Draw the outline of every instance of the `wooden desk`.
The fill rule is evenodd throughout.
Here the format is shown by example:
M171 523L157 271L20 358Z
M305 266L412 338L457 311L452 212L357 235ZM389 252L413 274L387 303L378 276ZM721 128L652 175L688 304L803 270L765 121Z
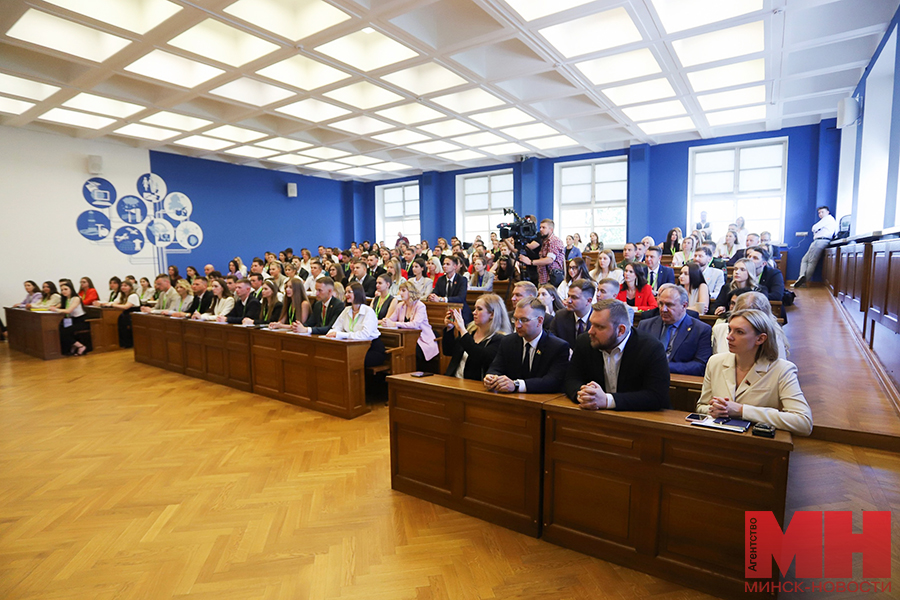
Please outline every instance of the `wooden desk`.
M106 352L120 349L118 334L118 319L122 313L122 309L107 307L98 307L90 306L85 308L87 319L90 323L92 347L92 352Z
M535 537L540 534L542 404L558 395L534 394L499 394L485 391L482 382L465 380L438 375L421 379L401 375L388 377L391 450L391 482L394 489Z
M135 361L147 364L179 373L185 373L183 341L183 319L173 319L165 316L135 312L132 316L132 323Z
M379 327L381 338L390 356L390 374L397 374L408 373L416 370L416 351L418 339L421 332L417 329L408 329Z
M246 391L252 391L250 349L250 330L239 326L191 320L181 320L183 335L184 374Z
M58 359L62 357L59 336L59 327L64 315L55 312L33 311L22 308L5 307L5 312L10 348L44 360Z
M614 411L583 411L566 398L545 402L543 533L544 540L705 591L719 597L752 596L744 593L744 511L770 509L783 526L789 454L793 448L791 434L779 430L774 440L702 429L688 424L680 411L618 413Z
M670 400L672 408L676 410L690 412L695 412L702 388L704 377L671 373L670 376Z
M365 402L365 383L364 360L370 345L370 341L352 341L338 340L322 336L300 335L281 331L249 330L252 367L253 392L293 404L349 419L371 411Z

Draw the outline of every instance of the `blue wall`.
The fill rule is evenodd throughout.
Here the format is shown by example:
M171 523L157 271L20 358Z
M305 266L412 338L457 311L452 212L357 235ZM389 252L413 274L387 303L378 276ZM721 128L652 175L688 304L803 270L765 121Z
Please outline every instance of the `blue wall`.
M554 164L564 161L627 155L629 166L628 239L638 239L647 234L660 241L671 227L686 226L689 158L691 147L778 137L789 138L785 238L787 244L796 244L789 254L789 277L797 273L809 238L795 238L794 232L808 230L816 218L816 206L825 205L835 208L840 134L832 118L820 124L746 135L658 145L637 145L625 150L552 159L531 158L520 163L447 172L427 172L418 176L376 183L345 182L210 161L151 151L151 169L165 179L170 189L184 192L194 201L194 220L204 229L204 242L189 255L172 255L168 261L182 269L189 263L200 268L209 261L224 272L231 257L239 254L247 263L265 250L279 251L290 245L297 253L301 247L323 245L346 247L352 240L375 239L375 186L402 181L420 182L420 213L423 238L434 244L439 236L450 238L456 232L456 176L511 167L515 181L514 206L520 214L534 213L540 218L553 214ZM286 198L286 183L297 182L299 198Z

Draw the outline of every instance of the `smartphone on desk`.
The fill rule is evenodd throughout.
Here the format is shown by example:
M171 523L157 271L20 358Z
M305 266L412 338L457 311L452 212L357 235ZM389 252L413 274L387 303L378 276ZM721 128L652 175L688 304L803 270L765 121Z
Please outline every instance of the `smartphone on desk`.
M420 378L429 377L433 375L433 373L427 372L418 371L410 373L413 378L414 377Z
M701 414L697 413L689 413L685 418L686 421L701 421L705 419L706 415Z

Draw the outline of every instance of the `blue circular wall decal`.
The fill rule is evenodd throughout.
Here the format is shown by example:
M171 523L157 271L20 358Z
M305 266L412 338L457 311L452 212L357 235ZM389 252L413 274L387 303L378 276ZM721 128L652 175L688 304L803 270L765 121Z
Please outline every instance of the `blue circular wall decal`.
M167 196L167 186L164 180L159 175L152 173L145 173L139 177L136 184L138 195L146 201L154 203L160 202Z
M187 249L193 249L199 246L203 240L203 232L201 227L193 222L187 221L180 224L176 230L176 241L182 246Z
M140 197L129 195L121 197L116 206L117 213L121 220L130 224L137 224L143 222L148 214L148 208L146 203Z
M125 226L117 229L114 235L114 243L117 249L124 254L129 255L133 255L138 253L143 249L145 242L144 236L138 228L131 226Z
M103 212L95 210L88 210L80 214L76 222L79 233L88 240L97 241L106 238L110 232L110 220Z
M116 192L115 188L108 180L98 177L94 177L87 180L83 186L83 195L86 201L93 206L99 208L107 208L113 205L116 200Z
M192 211L192 202L186 195L180 192L172 192L166 196L164 203L164 209L168 217L176 221L184 221L190 218Z
M146 236L148 242L162 248L168 246L175 241L175 231L171 224L164 218L155 218L148 223L146 230Z

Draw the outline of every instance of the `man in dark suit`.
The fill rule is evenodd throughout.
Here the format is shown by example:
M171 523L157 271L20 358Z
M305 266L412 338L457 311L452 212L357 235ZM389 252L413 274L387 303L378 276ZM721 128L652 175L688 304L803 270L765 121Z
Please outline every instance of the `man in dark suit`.
M376 253L373 252L366 255L367 275L376 280L378 276L386 272L385 268L378 265L379 257Z
M252 292L252 288L248 279L241 279L236 285L235 291L236 297L233 309L226 315L221 315L217 317L217 321L233 324L242 324L252 323L259 318L261 307L260 302Z
M658 340L643 332L630 328L625 302L607 298L594 304L590 320L592 325L588 335L577 339L572 358L565 379L565 393L585 410L605 409L622 410L654 410L669 408L669 391L670 375L664 349Z
M767 250L760 246L754 246L747 249L747 258L755 263L760 286L764 286L767 291L767 296L769 300L776 301L782 301L785 291L784 277L779 269L768 266L769 254Z
M262 286L264 279L264 275L257 273L250 273L247 279L249 280L251 287L251 292L258 301L261 297L262 291Z
M197 276L191 284L194 298L193 302L187 313L192 314L195 312L202 314L208 313L214 297L212 291L208 289L208 278L203 276Z
M590 317L592 310L591 306L596 291L596 287L591 279L577 279L570 284L566 300L567 309L556 314L549 331L570 345L570 347L574 347L576 338L590 329Z
M453 255L443 257L443 269L445 274L437 279L433 292L428 297L428 301L433 302L462 303L462 314L465 322L470 323L473 317L471 310L467 302L467 280L459 274L461 263L459 257Z
M327 334L345 307L342 301L334 297L334 279L323 275L315 283L316 301L306 322L302 324L298 321L292 324L291 329L298 333L311 333L317 335Z
M711 346L712 330L710 326L686 313L689 302L689 296L684 288L671 284L666 284L660 290L658 296L659 316L642 320L638 326L638 331L645 332L659 340L665 349L671 373L701 376L705 373L706 365L712 353Z
M651 246L647 251L645 258L647 279L648 285L650 285L656 295L661 287L666 284L674 284L675 280L674 269L661 264L661 249L657 246Z
M355 260L352 264L352 272L353 274L348 281L348 283L357 282L361 284L365 292L366 297L370 298L374 297L376 289L376 279L367 273L366 263L362 260Z
M543 321L546 311L538 298L522 299L515 307L514 318L517 335L503 336L498 353L488 370L484 380L485 387L491 391L507 393L514 392L551 393L561 391L568 363L569 345L564 341L543 330Z

